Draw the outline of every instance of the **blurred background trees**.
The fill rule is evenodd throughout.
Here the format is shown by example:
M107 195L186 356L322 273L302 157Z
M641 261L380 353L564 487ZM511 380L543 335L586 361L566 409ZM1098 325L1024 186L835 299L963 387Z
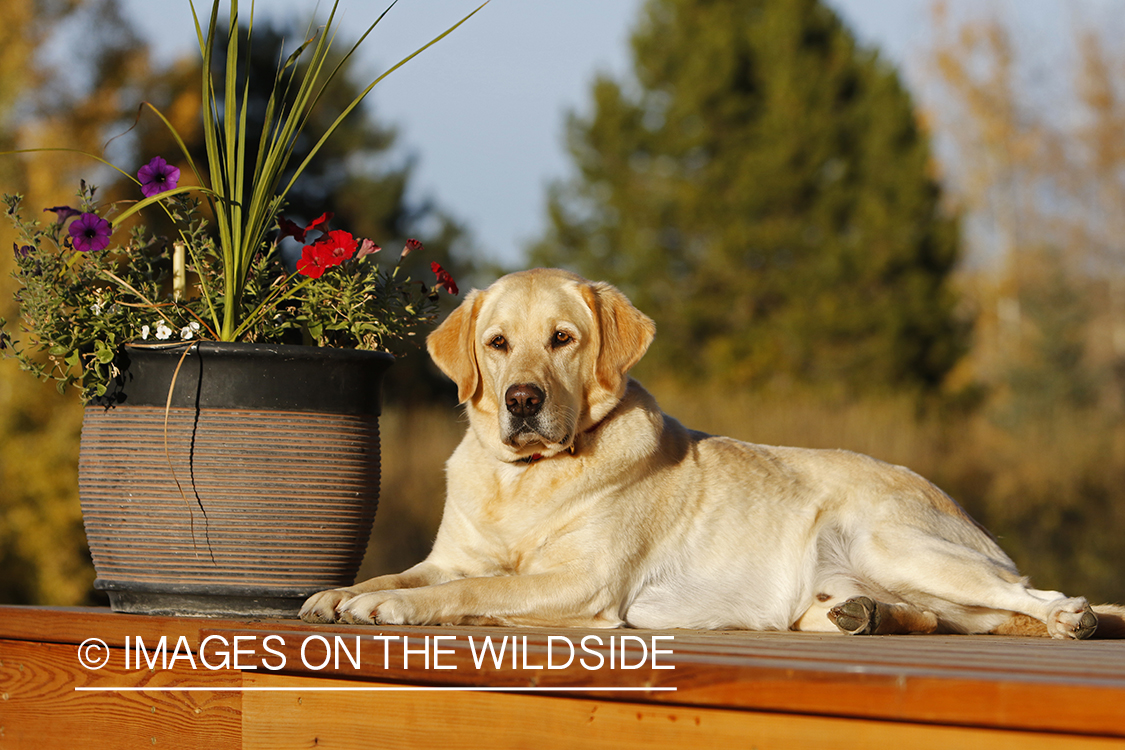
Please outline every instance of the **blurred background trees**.
M956 221L939 207L940 190L931 171L929 142L916 123L913 103L893 68L871 51L860 48L835 14L819 1L721 0L652 0L632 39L635 81L596 80L592 90L593 112L570 118L569 141L576 177L551 189L548 234L531 252L535 263L568 266L588 276L613 281L655 317L660 332L646 365L649 372L665 369L693 379L724 379L740 386L796 383L853 392L936 389L965 350L964 330L954 316L956 299L948 283L959 253Z
M146 72L145 48L128 33L111 2L0 0L0 107L0 142L5 149L34 147L62 142L77 148L100 151L108 130L126 117L120 92ZM20 371L15 361L0 359L0 572L0 601L71 603L86 601L93 580L78 506L76 477L81 411L73 395L65 397ZM73 199L83 166L71 158L54 154L31 160L0 157L0 175L5 191L25 193L31 207L62 205ZM57 70L52 70L43 49L60 25L83 23L92 43L80 48L85 78L80 85ZM0 315L11 320L18 315L12 299L12 254L0 251ZM0 247L7 248L15 238L6 223L0 229Z
M619 285L659 323L656 344L636 371L669 411L694 427L760 442L858 450L912 468L939 484L993 531L1035 585L1101 600L1125 601L1125 293L1125 58L1124 35L1077 24L1071 65L1029 75L1036 50L1025 50L1009 16L935 3L930 48L909 90L900 71L860 43L823 0L646 0L633 32L631 74L594 80L587 105L567 118L572 175L548 189L546 230L528 248L528 264L560 265ZM0 40L0 137L6 148L65 143L98 152L109 139L113 161L129 166L176 152L157 120L135 115L143 98L159 106L198 149L198 62L192 58L158 69L110 0L0 0ZM74 478L81 409L0 360L0 602L84 602L93 576L85 560ZM409 201L410 159L391 156L395 133L367 112L349 123L286 212L303 221L332 210L340 226L374 238L396 257L404 238L417 235L428 247L417 276L433 258L483 286L496 274L476 260L465 230L434 204ZM363 575L404 568L425 556L440 518L444 463L463 429L447 395L436 385L423 353L414 353L396 365L383 424L384 490ZM0 160L4 187L26 192L28 207L68 203L80 178L96 174L108 196L118 189L107 176L72 158L49 156ZM81 80L51 68L43 51L60 19L80 19L88 62ZM283 38L291 45L305 29L299 20L256 32L254 65L272 66ZM9 254L0 251L0 315L12 316ZM349 99L353 80L332 96Z

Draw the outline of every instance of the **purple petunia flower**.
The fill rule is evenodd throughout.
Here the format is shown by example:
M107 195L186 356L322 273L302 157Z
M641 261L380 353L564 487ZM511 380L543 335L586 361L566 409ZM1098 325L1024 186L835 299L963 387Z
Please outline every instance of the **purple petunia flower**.
M27 258L35 249L33 246L29 245L20 246L13 242L13 247L16 258Z
M170 165L162 157L156 156L148 164L140 168L137 175L141 185L141 192L147 197L153 197L176 187L180 176L180 171L177 167Z
M68 219L75 216L79 216L81 212L68 206L57 206L55 207L45 208L43 212L55 212L57 216L56 222L62 224Z
M72 239L75 250L82 252L100 251L108 246L112 230L109 222L93 213L84 213L69 226L69 233Z

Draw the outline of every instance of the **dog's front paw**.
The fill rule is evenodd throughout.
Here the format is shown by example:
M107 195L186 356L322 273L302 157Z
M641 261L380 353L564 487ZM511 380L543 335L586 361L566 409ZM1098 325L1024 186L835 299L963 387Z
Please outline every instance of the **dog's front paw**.
M300 618L306 622L321 623L337 622L340 618L338 610L340 605L356 595L355 591L349 588L339 588L320 592L310 597L304 604L299 613Z
M1085 598L1079 597L1059 600L1055 602L1046 623L1048 632L1053 638L1062 639L1074 639L1081 640L1090 638L1097 629L1097 617Z
M411 608L400 592L391 590L360 594L345 601L337 607L341 621L356 624L379 624L392 625L411 624Z

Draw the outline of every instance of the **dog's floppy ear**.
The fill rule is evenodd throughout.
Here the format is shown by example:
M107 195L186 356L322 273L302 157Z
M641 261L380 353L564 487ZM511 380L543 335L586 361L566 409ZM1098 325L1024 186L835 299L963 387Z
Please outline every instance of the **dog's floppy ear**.
M479 290L472 290L465 299L427 338L427 348L432 359L443 372L455 382L458 388L458 399L461 404L468 400L476 393L480 380L475 347L475 326L481 298Z
M642 358L655 336L655 323L641 312L616 288L604 282L597 282L583 289L587 302L593 310L599 331L598 353L595 364L595 377L597 384L616 397L620 397L625 374Z

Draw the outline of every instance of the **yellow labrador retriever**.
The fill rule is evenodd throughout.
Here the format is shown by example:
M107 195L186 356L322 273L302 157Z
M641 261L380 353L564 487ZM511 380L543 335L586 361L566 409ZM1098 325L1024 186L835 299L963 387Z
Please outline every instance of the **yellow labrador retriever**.
M1042 634L1064 639L1088 638L1098 630L1098 617L1084 599L1031 588L990 535L939 489L910 471L854 453L759 446L689 430L660 410L652 397L627 375L654 338L654 324L613 287L561 271L540 269L506 276L484 291L474 291L427 340L436 364L455 381L469 417L469 431L447 464L448 494L434 548L426 560L404 572L311 596L300 613L307 621L400 624L491 624L552 626L840 631L851 633L957 632ZM1103 632L1121 624L1120 609L1103 616Z

